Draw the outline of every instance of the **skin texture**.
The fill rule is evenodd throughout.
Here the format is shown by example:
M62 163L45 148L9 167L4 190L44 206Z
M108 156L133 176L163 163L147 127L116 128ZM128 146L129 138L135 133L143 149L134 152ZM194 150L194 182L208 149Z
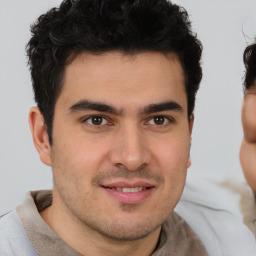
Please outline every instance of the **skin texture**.
M53 191L53 204L40 214L50 226L68 245L83 255L151 255L155 248L158 240L162 224L167 218L179 200L184 187L187 170L190 164L189 155L193 118L187 118L187 103L182 66L174 54L164 55L160 53L150 52L127 56L117 52L109 52L99 55L85 53L80 55L70 64L66 68L63 89L56 103L53 125L53 146L49 145L46 129L40 111L36 108L32 108L30 112L30 124L34 142L42 162L52 167L54 180ZM127 183L132 186L137 182L146 182L152 185L149 195L141 201L134 203L125 203L110 194L104 187L116 182ZM112 111L87 109L81 101L101 103L112 107ZM160 104L172 101L166 109L152 109L152 104ZM97 125L91 120L93 115L104 119L96 119ZM159 116L162 121L154 118Z
M242 143L240 153L240 161L243 169L244 175L248 183L254 192L256 194L256 80L254 86L246 90L243 104L242 109L242 121L244 133L244 137Z

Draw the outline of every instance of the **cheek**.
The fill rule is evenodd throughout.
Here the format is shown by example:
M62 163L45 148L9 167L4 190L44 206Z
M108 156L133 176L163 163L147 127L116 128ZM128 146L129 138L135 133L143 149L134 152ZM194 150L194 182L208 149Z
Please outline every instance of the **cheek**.
M164 185L166 195L170 198L170 197L178 199L179 198L184 186L187 172L188 159L189 157L190 140L188 137L182 141L180 138L172 138L172 140L166 141L166 146L158 147L162 149L157 150L157 155L155 158L158 162L158 166L161 171L165 181L165 187Z
M107 143L106 144L104 140L93 139L89 138L90 139L86 139L78 144L74 145L74 153L73 157L75 160L77 165L78 165L85 171L92 173L94 173L102 169L106 164L108 157L110 149L109 150L109 145L111 145L111 142Z
M68 140L65 140L65 142L56 142L54 145L54 153L52 158L54 164L52 169L57 169L62 172L62 176L65 171L65 175L69 176L73 175L73 179L76 175L78 179L84 176L90 176L94 175L100 169L101 169L104 162L108 154L106 146L99 144L97 140L83 139L83 137L77 138L74 136Z
M173 137L170 139L166 139L162 145L158 145L156 148L155 154L159 160L159 162L166 166L169 166L173 168L178 167L184 168L187 164L189 155L190 147L190 138L187 136L182 137L184 138L178 137Z

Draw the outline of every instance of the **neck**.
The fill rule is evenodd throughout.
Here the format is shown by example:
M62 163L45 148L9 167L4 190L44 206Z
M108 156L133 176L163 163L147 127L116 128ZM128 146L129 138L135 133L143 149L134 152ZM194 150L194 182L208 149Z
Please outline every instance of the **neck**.
M101 234L87 226L69 213L68 209L63 209L63 206L55 204L54 197L53 200L53 204L40 213L45 222L49 225L62 240L74 250L82 255L99 256L105 255L106 256L118 256L122 255L125 256L147 256L151 255L154 251L157 245L158 240L160 235L161 227L160 227L155 230L150 234L144 238L138 240L126 241L121 241L109 238Z

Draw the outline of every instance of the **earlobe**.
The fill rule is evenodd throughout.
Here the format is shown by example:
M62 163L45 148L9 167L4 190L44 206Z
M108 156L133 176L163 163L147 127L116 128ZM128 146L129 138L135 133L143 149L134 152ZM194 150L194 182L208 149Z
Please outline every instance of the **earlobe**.
M41 161L45 164L49 166L53 165L52 164L51 159L51 148L47 132L47 128L44 122L44 119L40 111L37 107L33 107L30 111L29 116L29 123L32 135L33 141L34 144L39 154L40 158Z

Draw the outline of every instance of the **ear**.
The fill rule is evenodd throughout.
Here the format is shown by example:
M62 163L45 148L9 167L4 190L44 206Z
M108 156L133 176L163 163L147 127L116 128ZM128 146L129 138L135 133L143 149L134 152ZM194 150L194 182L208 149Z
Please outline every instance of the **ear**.
M190 137L192 134L193 127L194 121L194 115L190 115L189 120L189 127Z
M39 154L40 158L41 161L45 164L49 166L53 165L52 164L51 157L51 145L50 145L48 136L47 132L47 128L44 122L44 120L43 116L40 111L37 107L33 107L30 111L29 116L29 123L32 135L33 141L34 144Z
M192 137L192 133L194 121L194 115L191 115L189 118L189 126L190 140L190 147L191 149ZM191 165L191 163L190 154L189 156L188 163L187 162L187 167L188 169Z

